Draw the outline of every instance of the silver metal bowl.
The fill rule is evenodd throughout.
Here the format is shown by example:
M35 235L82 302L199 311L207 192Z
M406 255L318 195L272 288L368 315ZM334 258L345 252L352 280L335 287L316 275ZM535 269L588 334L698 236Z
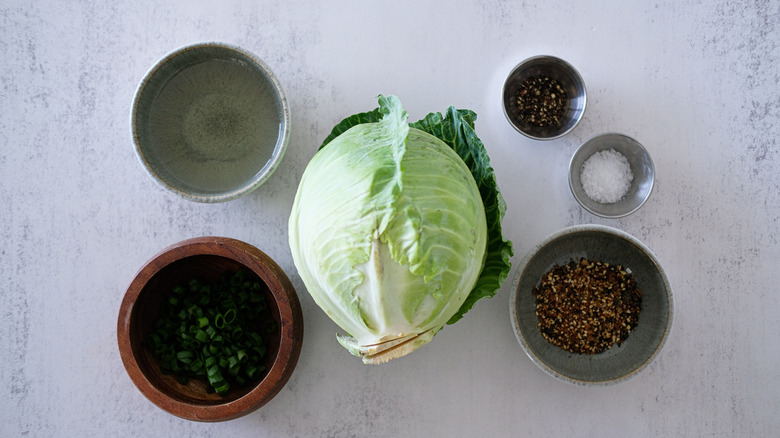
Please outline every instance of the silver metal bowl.
M581 145L575 152L571 159L569 166L569 184L572 194L580 205L592 214L606 218L618 218L626 216L638 210L648 199L654 186L654 164L648 152L639 142L628 136L616 133L607 133L593 137ZM627 192L619 201L612 203L602 203L590 198L584 189L581 179L582 166L594 153L612 149L623 155L628 161L633 175L633 179Z
M542 55L529 58L518 64L507 77L503 89L503 108L508 121L517 131L529 138L537 140L550 140L561 137L573 130L580 121L584 113L586 105L586 90L584 82L581 76L575 68L567 62L554 56ZM558 125L541 127L530 123L522 119L517 105L518 90L525 81L536 76L544 76L558 81L566 92L568 97L568 102Z
M603 386L617 383L634 376L647 366L660 352L670 333L673 317L673 303L671 285L658 259L644 244L625 232L603 225L579 225L563 229L545 239L528 252L517 268L510 300L510 317L516 337L529 358L547 374L566 382L582 386ZM623 343L598 354L579 354L571 353L546 341L537 325L536 300L533 290L539 283L543 275L556 265L564 265L572 259L577 260L584 258L622 266L631 270L643 297L637 325Z

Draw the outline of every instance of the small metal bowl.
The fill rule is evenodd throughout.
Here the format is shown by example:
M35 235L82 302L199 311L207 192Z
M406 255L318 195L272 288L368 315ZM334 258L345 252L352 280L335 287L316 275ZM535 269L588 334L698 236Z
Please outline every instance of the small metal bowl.
M575 152L570 161L569 168L569 184L572 194L580 205L592 214L605 218L618 218L626 216L638 210L648 200L654 185L654 164L647 150L638 142L632 138L622 134L614 133L606 133L594 137L582 144ZM633 175L633 179L627 192L620 201L612 203L602 203L590 198L584 190L581 179L581 172L583 164L596 152L613 149L623 155L628 161Z
M255 247L238 240L221 237L197 237L169 246L149 260L139 271L129 286L120 306L117 327L118 345L122 361L129 376L144 396L164 411L188 420L206 422L226 421L249 414L269 402L283 388L295 369L302 346L303 334L303 315L297 295L292 284L281 268L267 255ZM163 373L152 351L143 342L153 330L164 302L168 299L174 286L196 277L207 282L219 281L226 272L234 272L240 269L246 269L265 285L266 302L279 329L268 335L267 350L263 364L267 372L259 382L233 387L222 396L209 390L205 382L192 379L186 384L179 383L173 375Z
M584 113L586 105L586 89L583 79L576 69L564 60L551 56L536 56L527 59L518 64L507 77L503 89L503 104L504 112L510 124L519 132L529 138L536 140L552 140L563 136L575 128L580 121ZM568 99L564 112L557 125L540 127L523 120L520 114L517 103L519 89L527 80L539 76L548 77L557 81L566 92Z
M636 375L658 356L670 333L673 317L673 301L671 285L659 261L648 247L629 234L614 228L600 225L580 225L569 227L552 234L529 251L518 266L510 299L510 317L516 337L529 358L546 373L565 382L581 386L607 386L621 382ZM537 325L536 300L533 289L538 286L544 274L557 265L561 266L572 260L583 258L622 266L631 270L643 297L637 325L624 342L598 354L575 354L558 347L545 339Z

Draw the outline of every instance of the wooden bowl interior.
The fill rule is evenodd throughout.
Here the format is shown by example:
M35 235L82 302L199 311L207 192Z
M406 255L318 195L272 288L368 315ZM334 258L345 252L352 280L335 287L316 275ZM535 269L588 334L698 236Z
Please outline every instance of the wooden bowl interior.
M173 399L186 403L202 405L216 405L234 401L248 394L260 381L249 383L243 387L232 387L224 396L208 391L208 382L191 379L187 384L180 384L173 375L162 374L157 360L149 349L144 346L144 339L153 331L154 325L159 317L162 303L168 299L175 285L185 283L193 278L198 278L206 282L218 281L225 272L234 272L245 267L240 262L217 255L194 255L177 260L162 269L150 278L137 297L129 324L129 335L132 352L140 369L151 385ZM266 374L271 369L278 353L281 340L281 330L279 329L266 336L267 352L263 360ZM265 282L250 268L251 280L257 279L263 285L267 303L277 326L281 328L280 312L275 299Z

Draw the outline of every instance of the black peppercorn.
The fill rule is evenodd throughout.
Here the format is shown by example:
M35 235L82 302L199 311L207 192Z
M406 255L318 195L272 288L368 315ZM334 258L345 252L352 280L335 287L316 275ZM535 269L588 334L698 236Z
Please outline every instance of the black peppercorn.
M516 103L519 116L525 122L538 127L560 126L562 117L565 113L568 97L566 91L557 80L544 76L533 76L524 81L518 89Z

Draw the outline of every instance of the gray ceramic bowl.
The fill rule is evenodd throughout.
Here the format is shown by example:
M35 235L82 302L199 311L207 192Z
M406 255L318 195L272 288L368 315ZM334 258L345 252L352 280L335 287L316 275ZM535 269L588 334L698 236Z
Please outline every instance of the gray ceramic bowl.
M671 286L658 260L646 246L627 233L610 227L595 225L580 225L567 228L553 234L529 251L517 269L510 301L510 315L515 334L523 349L533 362L550 375L569 383L586 386L607 385L625 380L637 374L653 360L661 350L670 332L673 316L673 306ZM571 353L548 342L537 327L536 300L532 291L539 283L543 275L556 265L561 265L583 257L630 268L643 295L642 305L637 326L620 346L615 346L599 354L589 355Z
M510 124L519 132L529 138L537 140L551 140L562 136L570 132L580 121L584 113L586 105L586 89L583 79L576 69L564 60L551 56L536 56L527 59L518 64L510 73L504 83L502 94L502 99L504 112ZM536 76L544 76L557 80L566 92L568 97L568 101L559 125L542 127L533 125L522 118L517 106L518 90L525 81Z
M648 200L654 185L654 164L647 150L638 142L632 138L619 133L606 133L594 137L582 144L576 151L570 160L569 169L569 184L572 194L581 206L591 213L604 218L617 218L626 216L638 210ZM613 203L601 203L590 198L584 190L581 179L582 166L595 152L613 149L625 156L629 163L633 175L633 179L627 193L620 201Z
M269 67L258 57L242 49L225 44L205 43L180 48L163 59L149 71L137 90L132 109L132 129L137 154L150 175L165 188L189 200L200 202L220 202L234 199L259 187L276 169L286 150L289 135L290 115L286 97L279 82Z

